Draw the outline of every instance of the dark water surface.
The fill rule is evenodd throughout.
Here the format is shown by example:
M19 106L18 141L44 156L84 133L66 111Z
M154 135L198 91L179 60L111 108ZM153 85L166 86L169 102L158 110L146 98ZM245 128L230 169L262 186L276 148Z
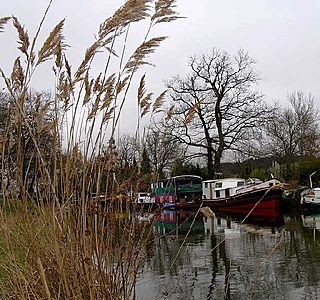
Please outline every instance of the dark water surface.
M206 218L199 214L194 219L195 213L168 211L164 211L157 219L153 227L154 233L154 241L151 247L150 257L140 274L136 289L136 299L320 299L320 214L298 214L284 215L274 220L252 219L244 224L240 224L242 217L238 217L222 215L211 218Z

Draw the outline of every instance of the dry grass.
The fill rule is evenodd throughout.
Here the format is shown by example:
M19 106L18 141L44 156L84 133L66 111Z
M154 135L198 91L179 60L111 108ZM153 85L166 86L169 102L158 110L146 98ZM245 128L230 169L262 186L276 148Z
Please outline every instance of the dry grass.
M60 219L56 218L56 209L53 205L49 205L41 211L36 207L14 214L11 220L2 220L3 224L9 224L9 228L2 228L2 233L5 237L6 261L2 266L4 275L7 279L2 287L2 298L27 299L128 299L133 292L137 273L145 255L144 245L150 237L150 228L147 227L127 218L121 218L117 211L109 211L102 215L93 210L84 212L73 211L62 209Z
M10 19L18 35L18 48L22 55L15 60L11 75L7 76L0 65L0 74L7 90L0 95L1 105L5 104L6 110L2 111L1 144L2 208L0 212L0 224L2 252L1 271L3 279L0 286L2 299L127 299L133 296L137 273L146 253L151 235L150 226L138 224L133 215L123 216L123 204L128 200L120 194L130 184L117 181L116 173L117 152L114 143L117 124L135 75L142 66L149 64L146 59L157 48L164 37L149 38L152 28L161 22L169 22L178 18L174 10L174 1L170 0L129 0L101 24L96 40L87 50L77 69L72 70L64 50L67 45L63 35L65 20L60 21L52 30L39 49L34 49L43 23L49 12L51 0L34 37L30 38L27 31L15 16ZM54 96L35 92L30 85L38 67L44 63L51 64L55 74L56 86ZM127 55L126 42L120 37L129 35L131 25L140 21L149 21L142 42L131 55ZM164 98L164 92L152 103L152 93L146 93L144 79L140 83L138 102L142 116L152 109L154 113L160 111ZM95 75L92 70L96 57L105 52L108 58L101 72ZM0 33L9 25L10 17L0 18ZM103 193L108 204L103 205L92 196ZM130 185L139 184L139 167ZM119 65L119 70L112 69L112 65ZM113 59L121 63L112 64ZM130 57L126 63L124 57ZM110 132L109 137L104 134Z

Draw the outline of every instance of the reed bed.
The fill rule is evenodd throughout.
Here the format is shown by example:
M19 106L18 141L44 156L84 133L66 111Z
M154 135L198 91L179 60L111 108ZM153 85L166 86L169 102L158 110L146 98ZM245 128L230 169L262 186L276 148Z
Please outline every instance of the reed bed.
M134 289L139 268L148 254L152 232L149 225L139 223L128 209L129 197L127 193L130 186L134 191L139 188L140 173L139 162L135 173L129 178L119 178L117 167L117 151L115 136L121 113L134 83L138 81L137 104L139 113L137 124L145 114L158 112L164 100L165 92L156 97L146 91L145 75L137 80L141 67L150 64L147 59L166 37L150 37L154 26L177 19L174 0L128 0L111 16L100 25L95 41L88 47L78 68L71 67L66 53L67 43L62 32L67 20L61 20L52 30L38 49L39 37L45 19L50 17L51 0L36 32L32 39L17 17L0 17L0 39L7 26L13 26L17 32L19 55L14 62L11 74L7 75L0 65L1 79L5 87L0 95L1 117L1 185L2 195L0 215L0 233L1 254L0 287L2 299L125 299L134 298ZM50 93L32 90L32 79L42 64L47 64L53 69L55 91ZM146 27L144 37L135 36L135 40L141 38L141 42L132 53L128 53L127 40L136 22L142 22ZM101 54L105 63L100 70L96 71L95 62Z

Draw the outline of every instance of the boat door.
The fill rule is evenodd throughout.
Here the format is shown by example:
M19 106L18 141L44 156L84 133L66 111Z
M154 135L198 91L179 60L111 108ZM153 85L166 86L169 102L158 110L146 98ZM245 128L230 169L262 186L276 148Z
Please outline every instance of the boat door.
M226 189L225 190L225 196L226 198L230 197L230 189L228 188Z

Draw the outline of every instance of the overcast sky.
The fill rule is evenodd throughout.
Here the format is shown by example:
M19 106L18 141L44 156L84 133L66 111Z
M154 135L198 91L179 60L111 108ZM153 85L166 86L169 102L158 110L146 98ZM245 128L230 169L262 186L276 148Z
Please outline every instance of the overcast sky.
M232 54L240 48L247 50L252 58L256 60L256 70L261 74L262 80L258 88L265 94L267 102L277 99L284 103L287 94L295 90L300 90L314 95L317 106L320 110L320 87L319 83L320 75L320 0L216 0L177 0L177 9L181 16L187 17L168 25L163 25L159 33L170 36L157 51L152 60L157 67L149 70L149 84L148 89L158 91L163 89L163 80L169 79L173 75L187 73L187 59L192 55L206 52L215 47L225 50ZM45 24L46 35L58 21L65 18L65 37L70 47L68 51L71 61L76 64L80 61L86 48L93 40L93 36L101 22L113 13L116 8L124 2L119 0L54 0L49 16ZM31 36L35 31L48 2L44 0L1 0L1 16L15 15L27 28ZM13 57L18 54L14 51L15 43L10 43L10 30L7 26L8 33L0 35L1 50L0 64L8 73L11 66ZM46 78L42 75L36 81L37 88L48 88ZM133 108L129 106L128 111Z

